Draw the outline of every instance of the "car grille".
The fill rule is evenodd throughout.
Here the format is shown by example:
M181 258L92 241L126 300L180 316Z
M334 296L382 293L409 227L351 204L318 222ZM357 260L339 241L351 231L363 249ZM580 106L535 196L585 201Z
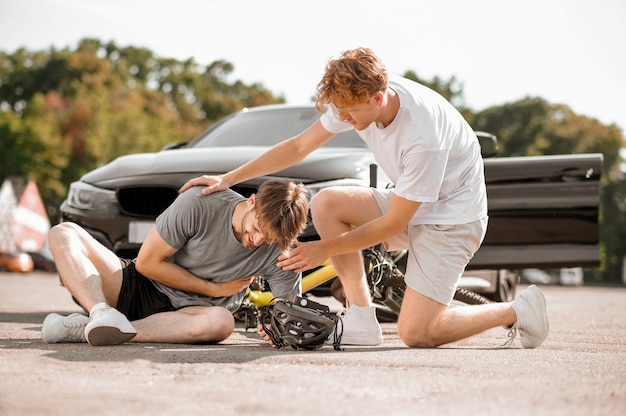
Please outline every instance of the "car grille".
M177 189L160 187L139 187L137 188L127 188L118 190L118 199L120 204L120 208L122 212L128 215L146 217L156 217L161 213L174 201L177 196Z
M130 216L154 219L164 211L176 198L178 194L178 189L166 187L137 187L133 188L125 188L118 190L118 199L120 206L120 210L125 214ZM306 228L298 238L302 241L307 241L320 239L314 227L309 212L308 219L308 223ZM256 187L248 185L236 185L231 188L232 189L246 198L258 191ZM136 250L128 253L123 253L118 251L119 256L131 258L136 255Z
M118 198L121 210L124 214L134 216L155 218L160 214L174 201L178 194L177 189L166 187L137 187L135 188L126 188L118 190ZM256 188L248 186L235 186L231 189L248 198L251 194L256 192Z

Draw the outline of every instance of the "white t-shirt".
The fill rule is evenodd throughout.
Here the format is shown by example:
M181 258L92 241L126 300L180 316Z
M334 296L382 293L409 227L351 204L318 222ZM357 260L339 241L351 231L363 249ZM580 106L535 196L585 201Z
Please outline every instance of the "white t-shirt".
M394 194L406 199L422 203L410 224L461 224L471 222L487 216L487 200L484 176L484 169L478 140L475 133L459 112L445 99L434 91L420 84L401 77L390 77L389 87L397 93L400 101L400 108L395 118L389 126L382 128L374 123L358 133L372 151L379 166L395 184ZM320 119L323 127L328 131L334 133L350 130L353 126L339 120L330 107Z

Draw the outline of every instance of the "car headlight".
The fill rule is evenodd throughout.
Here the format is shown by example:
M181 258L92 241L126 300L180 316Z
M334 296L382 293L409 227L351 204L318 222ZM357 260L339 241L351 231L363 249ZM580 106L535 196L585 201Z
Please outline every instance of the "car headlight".
M99 188L84 182L79 181L71 183L66 201L69 207L80 210L91 211L96 211L103 214L113 214L118 211L118 204L115 191Z

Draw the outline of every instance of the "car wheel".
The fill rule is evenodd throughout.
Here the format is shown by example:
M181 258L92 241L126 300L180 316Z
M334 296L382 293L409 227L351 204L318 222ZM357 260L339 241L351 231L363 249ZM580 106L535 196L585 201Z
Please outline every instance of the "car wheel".
M492 293L484 294L484 296L496 302L509 302L514 299L519 278L518 274L512 270L502 269L498 271L498 277L496 283L496 290Z

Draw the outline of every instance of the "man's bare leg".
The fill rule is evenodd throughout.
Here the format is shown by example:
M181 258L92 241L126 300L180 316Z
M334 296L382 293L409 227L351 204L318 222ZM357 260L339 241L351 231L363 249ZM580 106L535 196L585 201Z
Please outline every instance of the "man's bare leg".
M497 303L482 305L470 305L451 308L435 301L407 287L403 300L402 307L398 322L398 334L405 344L410 347L434 347L467 338L485 331L494 327L512 325L516 320L516 315L510 303Z
M383 341L382 332L377 320L375 307L371 305L371 297L365 274L362 256L360 252L334 256L330 259L341 281L349 306L342 318L342 336L341 343L345 345L378 345ZM326 188L314 197L312 204L312 213L315 226L322 239L333 237L349 231L370 221L382 215L379 207L371 193L367 188L350 187Z
M70 292L89 313L95 304L104 303L116 306L122 281L122 272L119 258L112 252L98 242L83 229L74 223L61 223L51 229L49 235L50 250L54 256L56 266L63 283Z
M367 188L353 187L343 187L339 188L326 188L316 195L311 204L311 209L314 223L317 231L322 239L333 237L349 231L382 215L375 199ZM371 305L371 295L365 277L363 259L360 252L332 256L331 261L341 281L349 305L367 306Z
M189 344L208 342L219 342L227 338L233 332L235 325L232 313L223 307L214 307L192 306L175 311L158 313L137 321L131 322L137 331L137 335L133 338L132 342L182 343Z
M62 223L52 228L49 234L50 248L54 256L59 274L64 284L77 301L89 312L89 322L85 322L84 318L78 316L62 318L55 313L45 319L42 329L42 338L47 342L81 341L79 326L84 325L84 338L92 345L112 345L126 342L136 335L136 331L124 315L112 307L117 304L123 276L121 263L117 256L99 243L82 228L72 223Z

